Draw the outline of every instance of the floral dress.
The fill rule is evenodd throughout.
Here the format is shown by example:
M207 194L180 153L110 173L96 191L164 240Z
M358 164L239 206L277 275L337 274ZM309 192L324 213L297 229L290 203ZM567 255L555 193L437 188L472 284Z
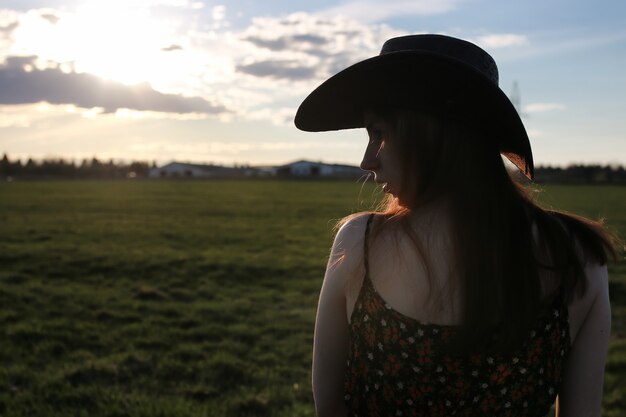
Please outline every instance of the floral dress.
M555 400L562 378L564 362L569 350L570 342L567 305L562 294L555 298L551 307L542 315L524 343L519 349L506 355L485 355L451 356L443 353L439 346L449 341L458 329L454 326L426 324L397 312L386 303L373 286L367 271L367 239L371 216L366 231L366 244L365 253L366 271L363 284L354 309L350 326L351 341L345 383L345 401L351 416L521 416L545 416Z

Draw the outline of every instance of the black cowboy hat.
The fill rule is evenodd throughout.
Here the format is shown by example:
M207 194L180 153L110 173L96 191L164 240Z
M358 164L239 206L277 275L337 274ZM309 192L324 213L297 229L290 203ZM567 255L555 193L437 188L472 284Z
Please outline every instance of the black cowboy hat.
M398 37L386 41L379 55L354 64L328 79L313 91L300 105L295 118L295 126L301 130L314 132L365 127L364 112L369 109L386 108L412 108L437 111L452 111L475 122L494 139L501 152L531 180L534 175L533 159L529 139L517 111L507 96L498 86L498 70L495 62L489 54L472 43L448 36L427 34Z

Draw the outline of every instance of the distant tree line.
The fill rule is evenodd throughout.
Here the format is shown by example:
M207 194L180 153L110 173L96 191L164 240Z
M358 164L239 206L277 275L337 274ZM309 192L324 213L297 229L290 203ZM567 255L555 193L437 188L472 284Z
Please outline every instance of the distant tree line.
M111 160L107 162L101 161L95 157L90 159L84 159L78 163L72 160L68 161L62 158L45 159L38 161L29 158L25 163L18 159L12 160L5 153L0 163L0 178L5 180L10 179L119 179L128 178L148 178L150 169L155 168L157 164L144 161L134 161L129 163L117 162ZM626 185L626 169L620 165L587 165L575 164L564 167L539 166L535 168L535 182L540 183L573 184L619 184Z
M573 164L564 168L558 167L540 166L535 169L535 182L540 183L569 184L617 184L626 185L626 171L622 165L591 165Z
M84 159L78 163L72 160L68 161L62 158L45 159L38 161L29 158L25 163L18 159L14 160L9 159L8 155L4 154L0 164L0 179L35 179L39 178L52 179L111 179L134 178L147 178L151 168L156 167L155 163L141 161L128 163L117 163L112 160L104 162L96 158Z

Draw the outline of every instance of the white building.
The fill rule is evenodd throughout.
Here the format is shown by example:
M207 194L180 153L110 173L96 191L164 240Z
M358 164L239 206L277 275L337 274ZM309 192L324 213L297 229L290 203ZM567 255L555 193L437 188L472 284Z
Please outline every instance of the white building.
M301 160L280 166L277 166L275 171L277 176L286 177L325 177L348 178L358 178L364 175L366 172L355 166L336 164L331 164Z

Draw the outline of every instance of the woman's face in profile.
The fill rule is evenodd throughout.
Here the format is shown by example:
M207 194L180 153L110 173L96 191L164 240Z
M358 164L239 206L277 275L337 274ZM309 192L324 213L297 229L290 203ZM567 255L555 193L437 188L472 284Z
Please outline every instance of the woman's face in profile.
M392 136L393 130L391 125L382 118L368 112L365 117L368 142L360 167L364 170L371 171L374 175L374 181L379 184L383 184L383 191L397 197L402 187L402 177L400 157L398 149L394 146L394 142Z

